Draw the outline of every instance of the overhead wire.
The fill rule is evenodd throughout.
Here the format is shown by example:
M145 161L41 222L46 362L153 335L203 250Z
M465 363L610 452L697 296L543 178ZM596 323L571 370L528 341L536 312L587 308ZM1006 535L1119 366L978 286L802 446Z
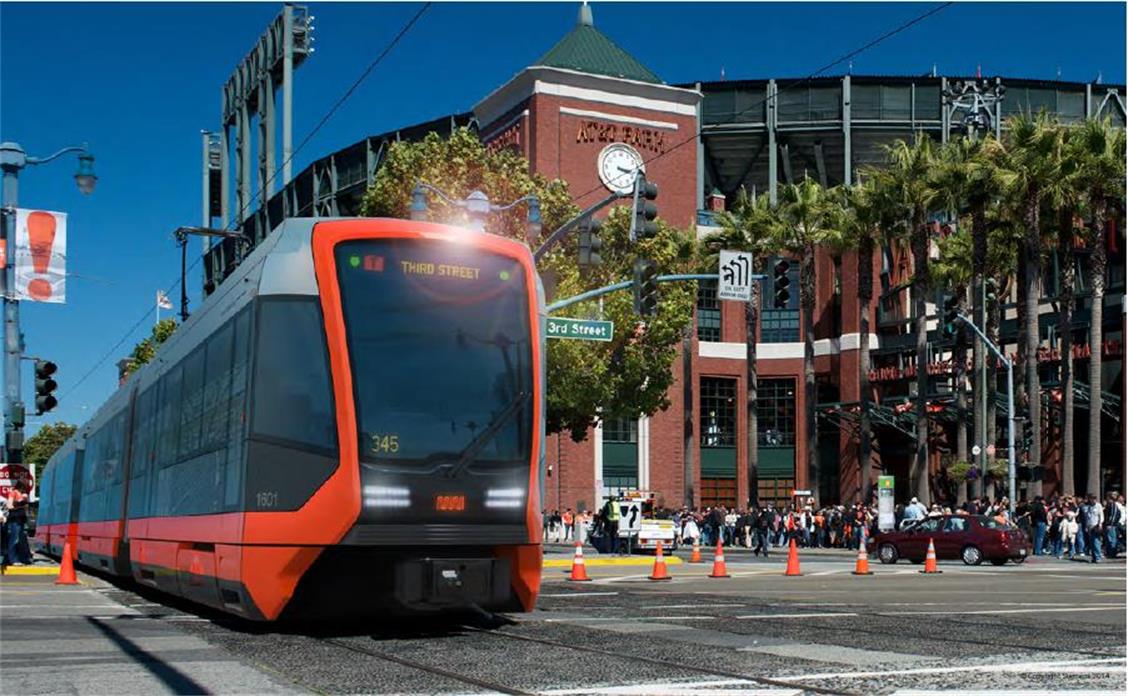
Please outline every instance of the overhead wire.
M390 53L401 40L415 25L434 3L426 2L401 28L378 55L368 65L304 138L279 167L274 170L258 190L238 212L231 224L232 228L262 191L266 190L274 179L310 141L355 92L371 73ZM70 393L76 390L117 351L155 310L155 305L147 310L128 330L66 393ZM204 256L198 256L186 269L183 275L185 277L200 264ZM178 287L183 278L179 276L168 286L170 293Z

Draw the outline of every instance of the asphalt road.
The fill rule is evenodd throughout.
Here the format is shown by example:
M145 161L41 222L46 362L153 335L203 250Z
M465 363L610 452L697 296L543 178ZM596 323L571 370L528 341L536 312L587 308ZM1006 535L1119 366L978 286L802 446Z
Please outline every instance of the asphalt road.
M874 576L852 576L853 559L844 553L804 553L801 577L783 577L783 555L766 560L729 553L729 579L707 579L712 564L671 566L669 582L650 582L648 566L589 566L592 583L568 583L565 569L547 568L538 610L499 619L465 615L438 621L391 619L350 626L255 627L229 621L128 587L101 590L108 598L180 629L279 682L314 693L342 693L736 694L990 692L1000 690L1027 693L1061 690L1123 694L1126 687L1125 566L1123 561L1098 565L1038 558L1021 565L969 567L942 561L940 575L921 575L917 565L871 566Z

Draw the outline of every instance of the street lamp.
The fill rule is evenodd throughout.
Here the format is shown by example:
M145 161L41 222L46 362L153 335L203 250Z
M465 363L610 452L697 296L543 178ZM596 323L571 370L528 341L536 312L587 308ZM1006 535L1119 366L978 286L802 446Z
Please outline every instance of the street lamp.
M4 222L1 226L3 247L9 251L4 256L4 265L0 272L0 292L3 296L4 308L4 413L5 417L4 460L11 463L22 463L24 415L25 411L20 395L21 385L19 373L22 349L22 336L19 326L19 304L11 290L14 286L14 266L11 261L15 256L14 242L16 235L14 227L15 211L18 205L19 172L29 165L45 164L71 152L79 153L79 166L74 177L80 192L88 196L93 190L97 180L93 167L94 157L89 151L86 144L66 147L46 157L30 157L18 142L7 141L0 143L0 169L3 177L2 204Z

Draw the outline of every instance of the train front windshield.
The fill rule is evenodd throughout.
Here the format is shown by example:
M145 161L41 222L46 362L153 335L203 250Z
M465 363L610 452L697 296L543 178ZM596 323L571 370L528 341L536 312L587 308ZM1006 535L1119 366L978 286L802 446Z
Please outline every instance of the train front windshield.
M427 240L377 239L342 242L335 250L356 404L360 459L366 470L391 474L392 478L376 476L376 480L416 479L412 474L431 474L454 491L464 489L450 484L478 480L493 490L505 485L527 487L533 432L533 370L527 277L518 260L484 251L471 244Z

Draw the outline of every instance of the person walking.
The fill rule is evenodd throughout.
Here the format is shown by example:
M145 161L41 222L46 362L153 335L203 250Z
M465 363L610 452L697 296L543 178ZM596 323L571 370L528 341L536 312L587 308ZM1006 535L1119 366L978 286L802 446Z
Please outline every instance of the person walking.
M1072 510L1067 510L1064 515L1061 525L1061 539L1067 558L1072 559L1077 555L1077 542L1079 529L1079 525L1076 518L1076 513Z
M1110 492L1107 501L1104 512L1105 528L1106 554L1107 558L1112 559L1118 556L1120 529L1125 523L1125 508L1116 492Z
M17 482L12 485L7 500L7 519L5 526L7 533L7 541L6 552L8 565L30 565L32 561L30 555L28 545L24 539L29 502L24 482Z
M1039 495L1034 498L1034 502L1030 506L1029 513L1029 517L1033 530L1034 555L1038 556L1043 555L1044 546L1048 520L1046 507L1042 496Z
M619 523L621 516L616 496L611 496L605 505L604 514L606 529L609 539L610 554L617 554L619 551Z
M1103 543L1101 536L1104 520L1103 508L1098 503L1095 495L1090 494L1082 508L1082 530L1092 563L1100 563L1100 550Z

